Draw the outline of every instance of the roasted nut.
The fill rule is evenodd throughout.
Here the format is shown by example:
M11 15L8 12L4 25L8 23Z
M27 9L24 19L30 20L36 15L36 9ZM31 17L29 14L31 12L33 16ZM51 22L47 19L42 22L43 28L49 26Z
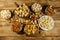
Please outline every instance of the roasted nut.
M14 15L10 20L11 23L16 22L17 18L18 19L20 18L16 15Z
M48 29L49 31L52 27L53 29L54 23L53 19L49 16L42 16L42 18L38 20L39 24L39 25L42 29L47 30Z
M11 16L11 12L8 10L2 10L0 13L1 18L5 19L9 19Z
M37 29L36 25L32 24L28 25L27 24L24 28L24 32L28 35L35 34L37 30Z
M19 18L15 21L20 22L24 24L28 24L32 21L31 20L22 18Z
M31 24L33 24L37 25L37 20L31 20Z
M24 17L28 16L29 12L30 12L28 6L24 4L20 5L17 9L15 9L14 13L18 15L20 17Z
M32 11L36 12L40 12L42 9L41 5L37 3L34 3L31 8L32 10Z
M32 20L36 20L45 14L41 13L34 13L36 14L32 13L34 14L30 15L30 19Z
M21 18L18 18L16 21L18 22L25 23L25 19Z
M56 11L52 6L48 6L45 10L45 12L47 15L51 15L56 13Z
M44 15L45 15L45 14L43 14L43 13L46 13L46 14L51 15L51 14L54 14L56 12L55 9L52 7L51 6L47 6L46 9L43 8L44 10L42 11L42 8L40 4L35 3L31 6L31 9L29 9L27 5L23 4L18 7L19 7L14 10L14 14L13 17L10 19L12 23L12 29L13 29L13 31L15 31L15 32L22 32L21 30L23 30L23 32L25 32L27 35L35 34L38 30L37 28L38 28L39 25L41 29L41 27L48 29L52 26L52 23L50 17L46 18L45 17L40 20L38 19ZM42 13L42 12L44 12ZM23 28L22 28L23 27ZM42 33L41 33L42 34Z
M22 30L23 24L18 22L14 22L13 24L12 22L12 30L15 32L20 32Z

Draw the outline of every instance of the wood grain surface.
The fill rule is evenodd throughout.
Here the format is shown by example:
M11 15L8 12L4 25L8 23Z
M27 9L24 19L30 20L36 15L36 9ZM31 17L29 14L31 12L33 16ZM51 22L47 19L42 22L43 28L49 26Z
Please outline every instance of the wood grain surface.
M57 11L57 13L53 15L52 14L52 18L53 18L55 22L54 29L53 29L49 31L44 31L43 36L39 35L41 34L35 34L37 35L30 37L32 36L25 36L27 35L23 34L24 35L18 34L12 31L12 28L11 23L10 25L7 21L0 18L0 40L60 40L60 0L0 0L0 10L5 9L7 9L12 10L16 8L15 2L17 2L20 6L20 4L25 3L28 5L32 5L30 4L37 2L41 4L48 4L54 6ZM3 20L3 21L2 22L2 20Z

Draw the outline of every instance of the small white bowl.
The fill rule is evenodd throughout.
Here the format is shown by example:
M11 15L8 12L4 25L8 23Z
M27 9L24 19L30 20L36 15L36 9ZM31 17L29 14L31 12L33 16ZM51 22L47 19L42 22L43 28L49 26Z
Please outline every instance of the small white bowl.
M48 31L54 28L54 21L52 17L45 15L46 16L42 16L42 17L38 19L38 28L41 28L43 30ZM43 27L41 27L40 23L42 18L44 18L45 17L50 17L52 21L50 22L52 22L52 26L48 29Z

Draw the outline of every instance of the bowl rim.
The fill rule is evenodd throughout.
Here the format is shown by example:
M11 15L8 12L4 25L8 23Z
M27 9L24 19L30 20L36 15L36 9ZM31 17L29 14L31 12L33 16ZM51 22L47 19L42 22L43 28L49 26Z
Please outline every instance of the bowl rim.
M48 31L54 28L54 21L52 17L50 16L45 15L43 16L42 17L38 19L38 28L41 28L43 30ZM46 28L41 27L39 23L41 21L39 20L43 18L44 17L50 17L52 20L52 27L48 29Z

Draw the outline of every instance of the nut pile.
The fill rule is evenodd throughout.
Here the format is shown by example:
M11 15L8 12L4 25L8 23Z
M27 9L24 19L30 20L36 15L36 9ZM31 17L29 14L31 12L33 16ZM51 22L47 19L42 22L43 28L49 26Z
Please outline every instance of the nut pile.
M24 29L24 32L29 35L34 34L36 34L34 33L38 30L37 29L35 24L29 24L31 25L26 25Z
M51 6L49 6L45 9L45 13L48 15L50 15L55 14L56 10Z
M11 12L8 10L2 10L0 13L1 18L5 19L9 19L11 16Z
M19 23L15 22L14 22L12 26L13 26L12 29L14 32L18 32L22 30L22 28L23 24L18 22Z
M42 16L39 20L39 26L45 30L49 30L53 28L51 27L55 25L54 24L53 22L54 22L52 18L49 16Z
M14 13L20 17L24 17L28 16L28 15L30 11L28 8L29 7L24 4L20 5L17 9L15 9Z
M34 3L31 8L34 12L40 12L42 10L42 6L40 4Z
M42 12L42 9L43 7L40 4L37 3L32 4L32 6L30 6L31 8L29 8L29 6L26 5L26 4L19 5L20 6L13 10L13 12L11 13L9 10L3 10L0 12L1 17L4 19L9 19L10 22L11 22L12 25L12 29L13 31L18 33L18 32L22 32L22 29L24 33L26 33L27 35L35 34L40 29L38 28L38 19L41 18L42 16L46 15ZM55 13L55 9L52 8L51 6L46 7L45 12L47 15L50 15ZM45 19L45 20L41 20L42 23L41 23L42 25L41 26L48 27L48 26L44 26L45 24L44 23L46 22L45 20L47 20ZM48 20L49 18L47 18ZM14 14L12 15L12 14ZM44 19L44 18L43 18ZM44 22L45 21L45 22ZM43 22L44 22L44 23ZM43 24L42 23L43 23ZM48 23L49 24L49 23Z

